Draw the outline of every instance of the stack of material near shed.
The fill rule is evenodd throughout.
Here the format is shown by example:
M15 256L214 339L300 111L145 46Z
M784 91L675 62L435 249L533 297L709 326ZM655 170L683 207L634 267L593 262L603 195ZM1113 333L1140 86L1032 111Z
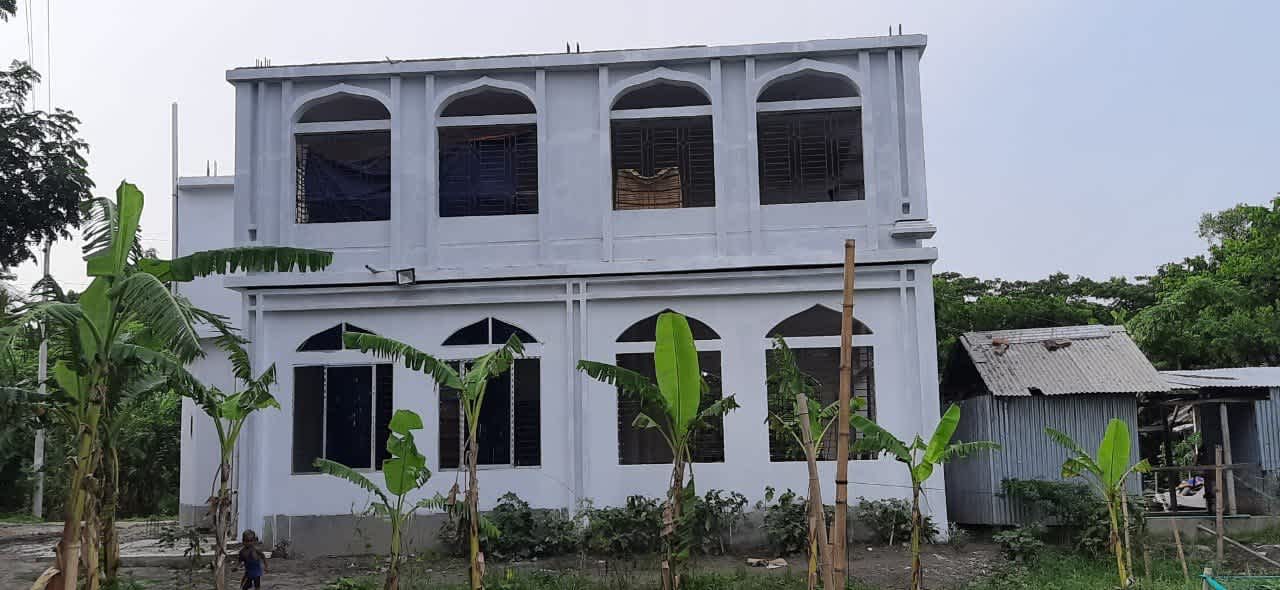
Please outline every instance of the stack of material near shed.
M1043 433L1046 426L1065 432L1090 450L1099 442L1110 418L1123 419L1136 434L1138 397L1143 394L1168 392L1169 386L1121 326L1074 326L1066 327L965 333L944 371L941 387L944 403L954 402L962 405L962 418L956 440L992 440L1004 446L1000 452L983 454L948 465L945 470L949 517L961 524L998 525L1020 524L1038 517L1001 495L1004 479L1061 480L1061 465L1068 454ZM1135 477L1130 484L1132 493L1138 492L1140 484ZM1133 436L1136 457L1137 435Z

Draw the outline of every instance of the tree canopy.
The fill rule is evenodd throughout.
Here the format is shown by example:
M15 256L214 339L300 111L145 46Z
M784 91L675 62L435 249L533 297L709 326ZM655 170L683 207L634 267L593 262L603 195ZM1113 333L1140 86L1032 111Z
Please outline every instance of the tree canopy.
M79 120L69 111L57 109L53 113L23 109L32 90L40 79L39 74L26 63L15 61L9 70L0 72L0 215L5 221L0 227L0 268L16 265L33 257L34 242L70 237L70 228L78 226L81 220L81 206L89 197L93 186L86 169L87 144L78 136ZM11 14L12 3L0 0L0 17Z
M1198 233L1208 244L1208 253L1161 265L1152 275L1133 278L1114 277L1104 281L1055 273L1037 281L1011 281L970 277L955 273L939 273L934 280L940 366L944 366L962 332L1091 324L1124 324L1151 361L1161 370L1280 364L1280 197L1265 206L1243 204L1201 216Z

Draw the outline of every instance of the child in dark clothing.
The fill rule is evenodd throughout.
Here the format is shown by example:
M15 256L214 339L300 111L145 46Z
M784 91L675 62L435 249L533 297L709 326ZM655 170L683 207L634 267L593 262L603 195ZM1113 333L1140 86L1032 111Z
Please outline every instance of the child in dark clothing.
M251 588L257 590L261 588L261 578L267 568L267 559L264 553L257 547L258 539L256 533L252 530L246 530L242 535L242 548L238 555L238 560L244 564L244 573L242 577L241 590L247 590Z

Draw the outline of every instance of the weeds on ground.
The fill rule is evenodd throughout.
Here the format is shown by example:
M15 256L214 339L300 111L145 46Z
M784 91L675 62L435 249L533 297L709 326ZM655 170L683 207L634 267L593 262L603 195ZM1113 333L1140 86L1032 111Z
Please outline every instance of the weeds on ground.
M491 590L655 590L659 587L656 579L636 579L632 577L616 576L601 578L573 573L545 572L518 573L509 569L505 572L492 572L486 578L485 586ZM804 575L799 574L767 575L744 571L730 573L692 573L682 580L681 590L803 590L806 586ZM325 587L325 590L377 590L377 582L372 578L339 578ZM407 575L402 581L401 588L407 590L465 590L469 587L464 583L446 585L414 579ZM848 590L878 590L851 580Z
M1056 550L1046 550L1022 563L1006 565L988 578L969 584L963 590L1095 590L1112 588L1116 585L1114 564L1104 559L1093 558L1079 553ZM1188 590L1176 561L1160 558L1153 558L1152 577L1149 583L1144 579L1140 587L1144 590ZM1142 573L1142 566L1137 566L1138 573Z

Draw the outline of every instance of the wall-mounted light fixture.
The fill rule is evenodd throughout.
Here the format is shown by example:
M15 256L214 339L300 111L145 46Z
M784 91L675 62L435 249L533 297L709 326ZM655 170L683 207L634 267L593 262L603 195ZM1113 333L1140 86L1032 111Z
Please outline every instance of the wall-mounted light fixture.
M415 268L407 268L405 269L400 269L396 271L396 283L401 286L414 284L416 280Z

